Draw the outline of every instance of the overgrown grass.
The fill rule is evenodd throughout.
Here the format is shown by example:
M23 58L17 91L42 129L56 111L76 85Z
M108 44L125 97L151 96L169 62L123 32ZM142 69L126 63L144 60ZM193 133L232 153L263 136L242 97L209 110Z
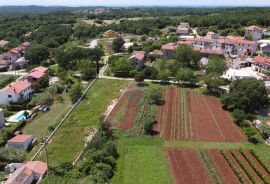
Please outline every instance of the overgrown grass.
M63 99L63 102L54 104L50 107L50 111L45 113L41 112L39 112L38 116L32 121L26 125L23 129L24 134L29 134L34 135L37 139L38 142L42 140L40 139L48 136L50 132L50 127L53 131L53 129L61 120L67 112L71 106L71 102L69 97L67 93L62 95ZM31 157L39 147L40 146L35 146L31 152L30 151L29 157Z
M132 183L137 184L147 184L160 183L164 184L168 183L173 183L166 158L165 153L163 149L163 141L157 140L153 140L150 138L127 138L118 140L118 150L120 157L117 162L117 169L114 177L112 183L115 184L127 183L132 184Z
M110 104L111 100L116 98L121 95L121 90L127 87L129 81L110 80L100 79L92 87L87 94L85 98L79 105L71 115L68 120L64 123L53 139L51 144L49 144L48 148L49 158L52 165L57 165L66 162L73 162L78 154L84 148L85 138L90 134L91 128L99 123L101 118L106 110L108 104Z

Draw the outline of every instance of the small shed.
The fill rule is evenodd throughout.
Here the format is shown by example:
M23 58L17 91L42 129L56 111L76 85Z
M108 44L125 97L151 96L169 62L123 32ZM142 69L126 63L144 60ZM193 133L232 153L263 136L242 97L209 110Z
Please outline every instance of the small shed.
M17 149L26 151L27 150L32 146L33 146L35 139L33 135L18 135L9 140L7 144L8 146L9 147Z

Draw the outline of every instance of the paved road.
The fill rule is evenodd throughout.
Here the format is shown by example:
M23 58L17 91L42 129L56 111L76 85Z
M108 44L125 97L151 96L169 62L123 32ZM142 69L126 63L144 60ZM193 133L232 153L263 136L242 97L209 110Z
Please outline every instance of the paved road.
M91 48L92 49L97 47L98 43L98 39L95 39L91 41L89 48Z
M16 70L18 71L13 71L1 72L0 75L10 75L19 76L23 76L27 74L28 73L24 71L26 70Z

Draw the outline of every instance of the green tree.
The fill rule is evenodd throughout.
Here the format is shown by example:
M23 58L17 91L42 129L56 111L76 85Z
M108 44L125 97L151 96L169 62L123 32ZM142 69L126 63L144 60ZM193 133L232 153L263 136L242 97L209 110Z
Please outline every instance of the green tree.
M162 99L162 94L160 89L156 88L151 88L148 90L147 97L147 98L150 104L156 104L156 105L160 104L160 103Z
M224 95L221 100L224 106L230 110L237 109L243 110L246 112L253 113L253 112L262 108L268 107L269 103L269 100L266 88L263 80L257 80L254 78L250 78L248 79L243 79L237 80L232 83L230 87L230 90L228 95Z
M213 55L209 57L209 62L207 66L206 73L208 74L212 73L212 74L214 73L220 75L221 75L226 71L227 67L226 63L224 59L218 56Z
M112 43L112 47L114 52L120 52L125 42L122 37L118 37L114 39Z
M80 83L80 81L79 83L78 81L74 83L71 88L70 92L70 96L72 103L76 103L79 98L81 97L82 93L82 87Z
M84 80L88 80L96 76L97 72L96 74L96 63L95 65L92 61L86 60L82 60L76 65L78 65L77 67L80 72L81 73Z
M194 66L197 67L199 59L199 53L198 51L194 51L191 46L183 44L184 45L180 45L176 50L175 56L176 68L179 67L190 67Z
M111 70L115 75L116 76L125 77L129 76L132 69L133 69L132 65L129 61L128 59L124 58L120 58L112 63L111 64Z
M246 37L247 40L252 41L253 39L253 38L252 34L247 34Z
M233 113L232 113L234 118L234 122L239 123L240 123L245 120L247 119L247 114L242 110L238 109L234 109Z
M30 61L30 63L34 65L37 64L35 65L40 65L41 61L42 61L46 60L49 56L49 51L47 47L41 45L37 45L33 44L34 45L28 46L30 47L26 49L26 53L25 55L26 59Z
M218 94L219 96L220 89L219 91L219 87L225 85L226 83L225 79L221 78L218 74L215 73L211 73L207 75L204 79L205 83L207 86L207 90L209 94Z
M182 82L186 82L193 83L195 82L195 76L193 71L189 68L180 68L177 73L174 79L174 80L179 82L181 84Z

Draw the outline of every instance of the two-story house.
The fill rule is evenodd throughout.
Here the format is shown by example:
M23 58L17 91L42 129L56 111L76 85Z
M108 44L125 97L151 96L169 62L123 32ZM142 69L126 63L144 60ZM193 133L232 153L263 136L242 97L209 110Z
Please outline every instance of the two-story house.
M163 45L161 49L161 53L162 52L164 57L168 59L173 58L175 54L177 48L177 44L173 43L170 43Z
M246 27L245 30L245 36L246 38L249 34L250 35L252 36L252 40L255 41L259 40L263 37L262 36L263 29L257 26L253 25L252 26Z
M18 102L20 99L25 100L29 99L32 92L33 92L32 88L32 84L26 81L22 81L18 80L8 85L2 89L0 91L0 104L8 105L11 102Z

